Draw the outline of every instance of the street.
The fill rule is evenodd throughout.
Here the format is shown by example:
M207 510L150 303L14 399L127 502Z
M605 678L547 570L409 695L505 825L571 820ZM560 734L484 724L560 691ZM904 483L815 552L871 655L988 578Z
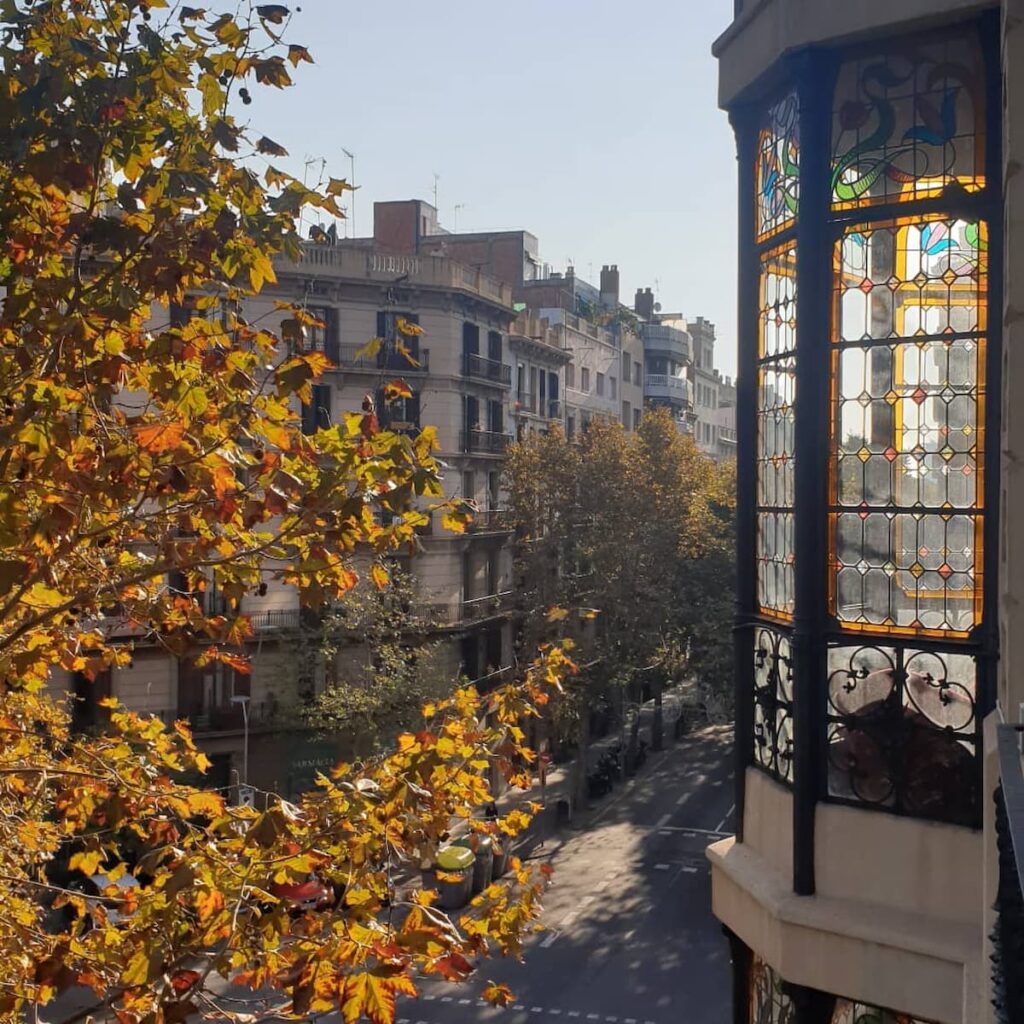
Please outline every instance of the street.
M420 999L401 1001L398 1024L463 1024L498 1021L502 1024L550 1024L559 1018L605 1024L724 1024L729 1018L730 982L728 946L710 910L710 879L703 851L708 843L732 831L731 734L726 727L710 727L685 737L649 760L637 777L596 804L591 826L584 831L564 830L533 854L552 863L555 871L542 919L548 930L529 940L525 964L496 960L482 966L476 979L462 986L431 980L422 983ZM488 980L506 982L517 997L513 1006L501 1010L482 1003L478 995Z

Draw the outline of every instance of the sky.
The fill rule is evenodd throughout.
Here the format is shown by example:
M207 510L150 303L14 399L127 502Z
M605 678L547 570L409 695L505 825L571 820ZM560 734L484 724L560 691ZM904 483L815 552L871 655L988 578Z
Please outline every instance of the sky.
M307 45L317 64L301 64L289 90L253 90L252 125L289 149L288 169L316 180L323 166L334 178L352 176L347 150L355 155L355 226L357 235L370 234L374 200L416 198L433 202L435 185L441 225L462 231L526 229L539 238L541 258L560 271L571 260L578 274L596 284L602 264L619 265L622 299L631 306L636 287L652 286L664 311L703 316L718 325L717 365L726 373L735 373L735 153L731 130L716 102L716 66L709 47L731 18L733 0L522 0L513 3L404 0L302 0L287 33L287 41Z

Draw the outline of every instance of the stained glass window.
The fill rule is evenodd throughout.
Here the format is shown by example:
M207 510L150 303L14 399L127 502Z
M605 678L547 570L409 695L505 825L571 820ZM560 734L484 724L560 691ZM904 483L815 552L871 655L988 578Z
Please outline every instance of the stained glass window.
M982 51L976 33L962 32L929 42L908 39L886 51L847 60L840 66L833 109L832 192L835 208L850 208L885 202L916 200L940 194L947 186L956 185L971 193L984 187L984 92Z
M788 783L793 780L793 681L791 652L789 638L776 630L761 628L756 631L754 649L754 762L780 781Z
M905 219L849 228L836 248L834 316L834 461L832 487L832 610L843 623L868 629L965 634L980 621L984 448L985 305L987 294L987 240L983 224L942 218Z
M977 785L976 742L976 664L969 654L917 650L910 641L907 645L837 646L829 650L828 720L828 792L832 798L883 807L903 813L975 827L979 808Z
M795 94L791 93L767 110L759 132L756 175L757 197L757 240L763 240L791 225L796 218L799 202L799 131L798 102Z
M748 1024L795 1024L796 1017L794 1004L789 996L783 989L782 977L756 955L752 959L750 969Z
M924 1021L892 1011L841 998L836 1001L830 1024L928 1024Z
M794 603L794 431L796 319L796 245L787 244L764 253L761 258L760 287L756 495L757 506L757 599L761 612L780 618L790 618Z

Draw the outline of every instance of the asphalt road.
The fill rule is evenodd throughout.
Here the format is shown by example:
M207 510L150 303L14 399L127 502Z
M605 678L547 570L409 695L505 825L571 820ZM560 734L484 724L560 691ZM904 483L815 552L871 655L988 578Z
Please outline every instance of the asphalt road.
M564 829L532 854L551 863L555 872L542 920L549 929L529 941L525 963L494 961L482 965L477 978L461 986L425 979L418 999L401 1001L398 1024L671 1024L725 1024L730 1018L730 976L727 944L710 910L710 874L703 852L708 843L732 832L731 731L713 726L685 737L663 753L651 756L639 775L596 804L586 830ZM514 1005L500 1010L482 1003L478 995L488 980L506 982L517 997Z

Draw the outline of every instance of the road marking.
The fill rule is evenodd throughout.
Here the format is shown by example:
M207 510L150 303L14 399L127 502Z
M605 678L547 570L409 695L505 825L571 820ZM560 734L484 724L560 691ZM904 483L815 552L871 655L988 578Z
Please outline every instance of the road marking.
M530 1012L539 1013L544 1012L542 1007L535 1006L530 1008Z
M607 1016L603 1019L609 1024L617 1024L618 1018L614 1016Z
M658 834L663 837L671 837L673 834L673 832L667 829L661 829Z
M436 994L428 994L423 997L425 1001L433 1001L438 998Z
M666 813L661 817L657 823L656 828L661 828L666 825L671 818L671 813Z
M397 1024L410 1024L409 1019L410 1018L406 1018L402 1017L404 1018L398 1018Z
M559 936L560 932L556 930L550 932L542 941L540 944L542 948L549 948L556 941Z
M450 1003L453 1001L453 997L449 996L444 996L446 997L441 997L441 1002L446 1003Z
M515 1004L512 1008L515 1010L525 1010L526 1008L524 1004Z
M695 838L698 836L725 837L733 834L732 833L723 831L701 829L688 826L664 826L664 830L674 832L681 832L685 838Z
M658 863L653 866L657 870L669 870L671 865L667 863Z
M682 870L687 873L697 873L699 869L695 866L689 865L684 865Z
M468 1005L470 1004L471 1000L463 998L458 1000L459 1005Z
M690 792L682 794L676 801L676 806L683 806L691 796Z
M735 804L733 804L727 812L717 827L717 831L721 831L725 823L728 819L733 813L735 809Z
M587 1020L598 1020L600 1015L596 1013L587 1013Z
M561 1015L562 1010L553 1008L549 1010L549 1014L552 1015Z
M567 1016L577 1018L580 1016L580 1011L568 1011Z
M625 1024L637 1024L637 1023L636 1019L632 1018L624 1018L624 1020Z

